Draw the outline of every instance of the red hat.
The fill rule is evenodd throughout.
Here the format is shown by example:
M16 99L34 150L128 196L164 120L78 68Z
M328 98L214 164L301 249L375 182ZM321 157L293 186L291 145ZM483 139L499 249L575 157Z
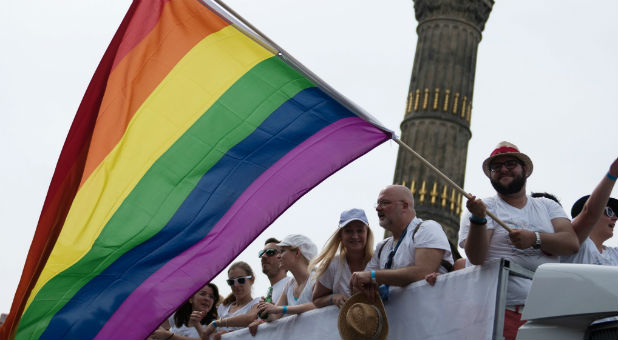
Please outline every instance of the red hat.
M482 165L483 170L486 176L490 177L491 172L489 166L493 159L499 156L512 156L523 162L526 168L526 178L530 176L533 170L533 165L531 159L526 155L520 152L517 146L511 143L505 141L501 141L496 147L487 159L485 159Z

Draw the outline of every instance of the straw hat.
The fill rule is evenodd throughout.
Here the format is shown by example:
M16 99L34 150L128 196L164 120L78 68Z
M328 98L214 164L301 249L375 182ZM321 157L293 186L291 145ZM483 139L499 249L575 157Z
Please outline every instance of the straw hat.
M340 335L343 340L356 340L360 339L385 340L388 333L388 322L386 312L384 306L380 298L376 293L375 302L371 302L364 293L360 292L349 298L339 311L338 320L338 327Z
M487 159L485 159L482 165L483 170L486 176L490 178L491 172L489 167L493 159L499 156L512 156L518 159L523 162L526 168L526 178L530 176L533 170L533 164L531 160L527 155L520 152L517 146L511 143L505 141L501 141L496 147Z

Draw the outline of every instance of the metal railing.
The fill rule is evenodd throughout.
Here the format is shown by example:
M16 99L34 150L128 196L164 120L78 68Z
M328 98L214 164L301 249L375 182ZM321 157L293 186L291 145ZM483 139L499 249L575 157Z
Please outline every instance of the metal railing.
M517 276L529 279L532 279L534 272L523 267L506 259L501 259L500 266L498 273L499 276L497 290L493 334L492 339L496 340L500 340L504 339L503 334L507 292L509 275Z

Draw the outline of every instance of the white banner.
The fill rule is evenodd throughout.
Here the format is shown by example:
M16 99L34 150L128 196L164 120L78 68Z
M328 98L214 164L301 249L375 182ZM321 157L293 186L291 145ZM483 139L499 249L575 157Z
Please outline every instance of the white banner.
M475 266L439 276L435 286L431 286L424 281L420 281L403 288L391 287L389 300L385 304L389 325L389 333L387 339L491 339L493 328L499 266L501 262L497 261L481 266ZM341 339L337 327L338 307L330 306L297 315L289 316L271 323L260 325L256 336L252 338L247 328L223 335L223 339Z

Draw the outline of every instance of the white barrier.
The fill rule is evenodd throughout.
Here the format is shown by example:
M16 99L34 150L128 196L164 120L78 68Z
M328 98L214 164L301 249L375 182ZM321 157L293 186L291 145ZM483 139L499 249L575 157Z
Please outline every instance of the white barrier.
M439 276L435 286L430 286L424 281L420 281L403 288L391 287L389 300L385 304L389 325L389 333L387 339L492 339L500 261L496 261L480 266L471 267ZM259 325L257 336L252 337L246 328L223 335L222 339L341 339L337 327L338 307L330 306L297 315L287 317L268 324Z

